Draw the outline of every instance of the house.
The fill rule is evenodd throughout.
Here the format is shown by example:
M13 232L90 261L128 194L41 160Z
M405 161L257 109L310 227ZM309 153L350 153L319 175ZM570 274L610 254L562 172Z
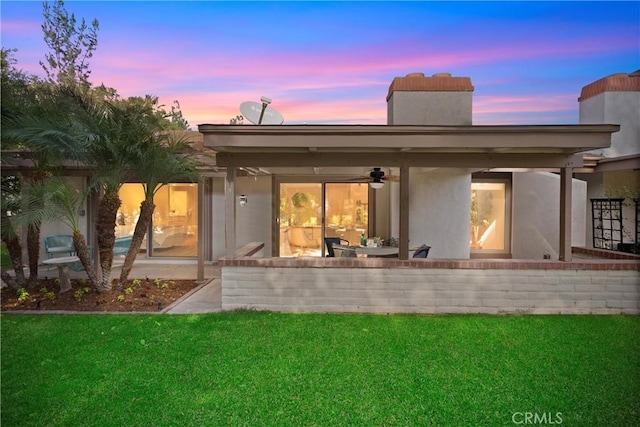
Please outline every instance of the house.
M620 131L613 134L611 146L607 148L593 151L585 155L593 164L583 173L575 173L577 178L587 183L587 209L586 248L632 250L636 253L640 253L638 246L639 241L640 184L640 70L629 74L619 73L604 77L584 87L579 98L579 123L616 123L621 125ZM598 219L603 213L603 207L610 211L610 218Z
M225 257L219 260L223 273L223 308L250 307L288 311L459 312L613 313L640 312L637 257L611 264L596 260L572 260L572 248L587 246L587 181L574 178L574 170L584 174L593 171L594 152L608 150L618 125L601 122L575 125L473 126L471 119L473 87L469 78L442 73L428 77L418 72L394 79L388 92L388 126L263 126L199 125L206 146L215 149L217 166L225 167ZM342 237L352 241L362 234L399 241L399 259L323 259L322 236ZM237 248L255 241L264 243L263 252L253 257L238 257ZM411 260L411 248L423 243L431 245L430 260ZM376 189L366 187L377 167L391 178ZM610 270L625 271L612 280Z
M430 76L414 73L392 80L387 97L388 125L202 125L190 134L201 155L201 183L172 183L157 194L155 217L144 248L144 258L166 262L196 260L199 278L205 262L217 262L222 268L223 309L243 307L291 311L613 313L640 313L640 267L636 258L604 262L600 259L573 258L576 246L590 249L591 199L596 194L591 187L599 173L608 172L609 153L620 126L607 116L598 121L585 120L576 125L504 125L478 126L472 124L473 86L470 78L441 73ZM398 242L398 258L327 258L323 237L340 237L356 244L363 237ZM124 236L131 232L142 195L139 183L124 184L116 234ZM637 178L636 156L624 152L613 161ZM431 246L428 259L411 259L412 249L424 243ZM85 220L90 241L95 204L88 200ZM589 107L600 95L582 96L585 114L599 107ZM4 161L3 173L13 173L26 165ZM62 225L52 224L43 229L42 235L63 233ZM77 177L78 185L83 186L86 178Z
M571 169L583 167L582 151L609 148L611 134L619 130L615 125L513 126L472 126L472 86L470 78L439 74L429 77L416 73L394 80L388 89L388 126L264 126L200 125L205 145L217 151L217 164L237 172L227 178L239 194L244 194L253 202L236 213L237 226L226 232L237 230L236 243L241 244L256 240L265 241L265 253L271 256L322 255L322 251L308 250L321 248L321 236L337 235L352 241L362 233L387 239L398 238L401 243L400 258L406 258L410 247L424 243L432 246L431 257L461 259L477 258L560 259L571 260L571 246L586 246L586 182L571 178ZM309 195L319 211L305 218L291 218L291 206L272 208L274 199L284 204L296 193ZM370 170L380 166L392 180L379 190L367 190ZM254 193L252 188L261 177L264 182L261 191ZM239 171L258 171L250 176L237 176ZM561 203L566 212L566 218L558 218ZM340 211L331 198L343 202ZM236 245L227 245L229 257ZM251 227L261 220L259 230ZM261 217L251 217L256 210ZM343 196L354 193L358 198Z

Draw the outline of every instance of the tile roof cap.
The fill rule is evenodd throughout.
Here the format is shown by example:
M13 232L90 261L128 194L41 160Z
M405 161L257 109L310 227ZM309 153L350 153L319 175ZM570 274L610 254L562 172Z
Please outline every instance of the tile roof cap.
M434 74L430 77L426 77L423 72L408 73L405 77L398 77L394 78L389 88L387 102L394 91L451 91L455 92L464 91L473 91L474 88L469 77L452 77L450 73L438 73Z
M597 95L606 92L640 92L640 70L639 70L629 74L623 73L612 74L596 81L583 87L578 101L580 102Z

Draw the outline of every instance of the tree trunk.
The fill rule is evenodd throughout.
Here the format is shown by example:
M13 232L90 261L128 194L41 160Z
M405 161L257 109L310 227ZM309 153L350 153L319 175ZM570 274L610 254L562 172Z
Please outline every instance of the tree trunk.
M116 215L121 203L118 194L105 194L99 204L96 225L96 231L102 277L98 287L99 292L112 290L111 277L111 271L113 260L113 251L115 240L115 235Z
M17 283L15 279L6 271L5 270L1 270L0 275L1 279L6 283L9 288L16 290L20 287Z
M145 235L147 233L155 207L152 199L146 199L141 202L139 217L133 234L131 243L123 264L118 285L118 289L122 289L123 285L127 280Z
M24 273L24 266L22 262L22 248L18 237L14 237L10 238L4 240L8 250L14 269L16 275L15 279L19 287L25 287L27 283Z
M16 275L15 280L18 287L25 287L27 284L24 272L24 266L22 262L22 247L18 236L13 228L13 226L5 210L3 210L0 214L2 222L4 223L6 229L2 236L2 239L7 247L12 264Z
M37 285L38 275L38 267L40 247L40 234L41 228L39 224L33 224L28 227L27 234L27 247L29 267L29 276L28 283L31 288Z
M83 266L91 284L95 288L99 290L100 283L92 263L91 260L91 255L88 247L87 247L85 239L81 232L76 230L73 234L73 239L74 247L79 258L81 263Z

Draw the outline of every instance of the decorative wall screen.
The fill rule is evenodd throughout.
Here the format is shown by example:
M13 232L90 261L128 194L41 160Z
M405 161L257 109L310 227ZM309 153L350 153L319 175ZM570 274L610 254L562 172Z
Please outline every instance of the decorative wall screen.
M618 250L619 244L623 243L623 219L622 210L624 198L617 198L615 199L591 199L592 205L593 243L594 248L613 250Z

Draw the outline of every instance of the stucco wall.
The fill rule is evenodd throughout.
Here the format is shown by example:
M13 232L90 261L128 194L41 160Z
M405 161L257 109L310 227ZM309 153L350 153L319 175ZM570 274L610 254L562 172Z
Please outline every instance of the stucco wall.
M471 190L471 174L466 170L450 168L432 169L410 168L409 211L409 227L410 247L418 246L424 243L432 247L429 253L429 258L460 258L467 259L470 255L469 241L470 227L469 219Z
M452 313L500 313L571 314L594 313L601 314L640 314L640 277L638 271L599 270L509 269L407 268L303 268L222 266L222 309L227 310L243 308L291 312Z
M265 246L258 254L258 256L270 256L272 248L271 234L272 222L272 182L270 176L261 176L257 177L240 177L236 178L236 197L244 193L248 198L248 203L244 208L237 205L236 212L236 236L237 246L240 247L248 243L257 241L263 242Z
M224 178L213 178L212 183L212 195L211 199L212 207L212 259L215 260L226 255L225 242L225 182Z
M542 259L545 254L550 254L552 259L557 259L559 250L560 177L553 173L514 173L513 175L512 256L519 259ZM584 246L586 241L586 183L573 178L572 197L572 246Z
M584 124L621 124L620 131L612 134L612 143L610 148L598 151L598 154L603 154L608 157L622 156L640 153L640 121L637 116L640 109L640 92L605 92L580 102L579 113L579 123Z
M264 242L265 247L257 254L261 256L271 256L271 223L272 217L271 194L271 177L266 176L258 177L236 177L236 239L237 247L256 241ZM213 219L213 260L226 256L225 241L225 205L224 178L214 178L212 187ZM248 198L247 206L239 207L238 197L244 193Z

